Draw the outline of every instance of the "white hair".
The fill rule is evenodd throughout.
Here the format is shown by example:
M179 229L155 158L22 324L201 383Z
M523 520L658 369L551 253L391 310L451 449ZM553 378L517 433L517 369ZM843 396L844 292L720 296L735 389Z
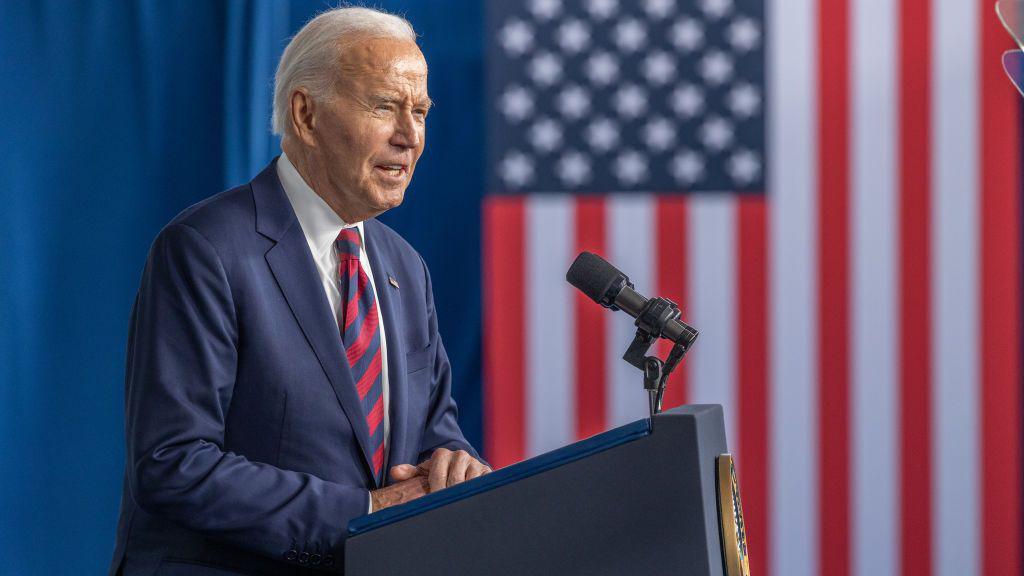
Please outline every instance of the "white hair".
M308 22L291 40L285 49L279 62L275 76L272 125L274 134L285 136L291 134L290 109L290 99L295 90L301 87L305 88L315 100L324 101L333 97L337 79L336 75L339 55L355 36L405 39L415 42L416 34L409 22L401 17L375 9L359 7L342 7L323 12Z

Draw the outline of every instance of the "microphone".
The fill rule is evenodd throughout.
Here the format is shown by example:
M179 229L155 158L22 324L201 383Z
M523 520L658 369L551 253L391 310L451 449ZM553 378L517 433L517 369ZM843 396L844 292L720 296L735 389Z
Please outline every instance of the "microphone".
M626 275L598 255L588 252L581 252L566 273L566 280L590 298L604 307L614 310L621 310L637 319L637 326L656 336L662 337L688 348L697 337L699 331L679 320L679 309L671 301L661 298L648 299L636 291Z

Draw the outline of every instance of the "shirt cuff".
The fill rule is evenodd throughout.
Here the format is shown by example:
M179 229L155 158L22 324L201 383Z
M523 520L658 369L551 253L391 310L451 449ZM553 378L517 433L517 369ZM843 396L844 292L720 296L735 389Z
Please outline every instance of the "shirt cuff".
M367 492L368 496L367 514L369 514L373 512L373 508L372 495L369 491Z

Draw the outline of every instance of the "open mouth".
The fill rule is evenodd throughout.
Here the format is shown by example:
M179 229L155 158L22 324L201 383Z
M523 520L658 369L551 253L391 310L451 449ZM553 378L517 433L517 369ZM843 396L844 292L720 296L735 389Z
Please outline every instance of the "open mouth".
M381 165L376 165L374 169L388 176L396 178L404 176L407 172L408 168L406 165L398 164L385 164Z

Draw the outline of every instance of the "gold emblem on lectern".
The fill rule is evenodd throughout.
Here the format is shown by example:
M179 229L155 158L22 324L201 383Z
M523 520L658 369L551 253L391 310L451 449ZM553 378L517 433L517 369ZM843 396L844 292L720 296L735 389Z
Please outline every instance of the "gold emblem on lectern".
M728 454L722 454L717 457L718 498L718 507L720 523L720 527L726 576L750 576L747 552L746 535L737 477L732 456Z

